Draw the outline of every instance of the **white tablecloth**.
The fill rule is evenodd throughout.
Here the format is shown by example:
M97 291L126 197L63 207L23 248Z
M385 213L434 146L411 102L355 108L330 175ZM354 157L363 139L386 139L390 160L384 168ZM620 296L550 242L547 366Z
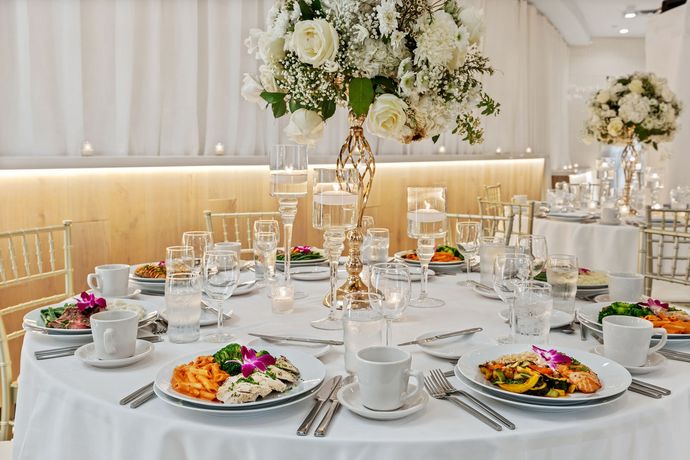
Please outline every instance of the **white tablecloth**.
M585 224L581 223L560 221L544 218L536 218L534 222L533 233L546 236L549 254L572 254L577 256L580 266L608 272L617 272L638 273L638 263L640 228L623 224L614 226L595 223Z
M136 409L118 405L118 399L151 380L162 365L179 356L213 349L213 345L201 342L185 345L158 343L152 356L130 367L108 370L91 368L71 357L36 362L33 351L63 345L48 337L28 334L22 353L22 367L14 444L14 458L24 460L55 459L83 460L290 459L397 459L565 459L688 459L687 438L690 428L690 364L670 361L664 369L644 379L673 389L673 395L657 400L630 393L612 405L583 411L552 414L525 411L492 401L486 401L518 425L516 431L495 432L449 402L431 399L425 410L402 420L383 422L363 419L342 408L325 438L297 437L294 432L311 406L311 401L274 411L239 418L206 416L173 408L156 399ZM409 340L426 331L482 326L491 338L509 333L497 313L504 306L498 301L486 299L457 284L458 276L442 276L429 283L432 294L446 300L447 306L435 309L408 309L404 320L394 324L394 341ZM261 292L230 300L235 313L230 324L242 339L250 331L279 332L337 338L341 333L312 330L308 322L327 313L320 303L326 283L299 283L299 287L310 294L290 316L272 316L266 297ZM447 361L431 357L412 346L414 369L452 368ZM326 364L329 376L344 372L342 349L335 349L320 359ZM595 342L581 342L578 335L552 334L551 344L591 349ZM150 298L162 306L163 298Z

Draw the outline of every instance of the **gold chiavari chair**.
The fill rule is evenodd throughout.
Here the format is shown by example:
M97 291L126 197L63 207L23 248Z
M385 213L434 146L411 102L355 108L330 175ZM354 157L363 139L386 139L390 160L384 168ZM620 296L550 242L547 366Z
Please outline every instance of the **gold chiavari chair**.
M71 221L67 220L61 225L0 232L0 292L5 292L26 286L38 287L36 282L45 282L59 277L64 278L64 290L58 293L0 309L0 390L2 391L0 413L0 440L9 439L13 423L12 419L16 397L17 386L12 377L12 361L10 353L10 342L24 336L24 329L10 331L9 322L17 323L16 316L29 309L57 302L73 295L73 271L71 255ZM63 265L58 264L60 244L62 244ZM8 316L14 316L13 321L8 321Z
M645 276L644 287L644 295L651 295L653 281L655 280L690 286L690 210L651 209L648 205L645 212L645 223L641 226L640 237L640 251L639 264L640 272Z
M448 225L448 230L446 236L446 245L455 246L455 227L457 222L480 222L481 236L496 237L501 237L507 245L511 238L513 221L512 216L487 216L459 213L447 213Z
M501 184L499 183L494 185L484 185L484 195L482 199L493 202L501 202Z
M244 212L218 213L206 210L204 213L207 230L214 235L214 241L237 241L242 243L242 254L254 254L252 241L253 235L253 225L256 220L266 220L273 219L279 221L280 213L276 211L274 212ZM217 226L214 229L214 222L220 221L222 239L219 239L216 234ZM229 239L230 235L234 239Z
M529 201L523 204L503 202L498 202L478 199L480 214L483 218L492 217L497 218L504 217L510 224L510 231L507 235L506 244L510 244L512 238L527 235L533 235L535 201Z

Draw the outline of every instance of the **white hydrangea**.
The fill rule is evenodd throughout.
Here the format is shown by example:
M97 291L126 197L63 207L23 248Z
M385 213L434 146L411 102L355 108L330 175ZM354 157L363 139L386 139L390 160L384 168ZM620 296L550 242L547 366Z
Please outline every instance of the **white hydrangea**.
M428 62L432 66L447 66L456 51L456 41L458 33L458 27L451 15L444 11L440 10L433 13L431 23L425 18L420 18L417 23L417 28L418 32L416 36L417 46L415 50L415 63L419 64L424 61Z
M649 115L649 100L645 97L642 96L638 93L632 92L620 98L619 105L619 116L623 121L637 124L641 123Z

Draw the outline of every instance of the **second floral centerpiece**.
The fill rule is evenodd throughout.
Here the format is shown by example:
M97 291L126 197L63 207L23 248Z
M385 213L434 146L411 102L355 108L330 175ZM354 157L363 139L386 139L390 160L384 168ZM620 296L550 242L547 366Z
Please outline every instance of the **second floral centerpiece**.
M346 168L354 168L358 176L358 226L347 235L350 245L349 276L344 290L361 289L359 249L362 240L361 221L371 188L375 169L374 155L364 135L364 128L376 136L406 143L430 138L436 141L441 134L450 131L472 144L481 142L484 138L479 116L497 114L499 105L483 90L481 78L494 72L478 46L483 30L481 12L456 0L279 0L269 11L265 30L253 29L247 41L249 51L261 62L258 75L245 74L242 90L245 99L270 107L276 119L289 114L290 120L284 131L289 139L300 144L315 144L322 137L326 123L340 107L349 110L350 129L337 161L340 181Z

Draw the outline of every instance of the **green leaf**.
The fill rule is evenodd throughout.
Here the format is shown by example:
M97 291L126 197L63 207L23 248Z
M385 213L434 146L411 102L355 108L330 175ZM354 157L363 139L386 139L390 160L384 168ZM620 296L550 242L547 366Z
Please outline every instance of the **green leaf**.
M322 117L324 121L333 116L336 110L336 106L335 102L328 100L327 100L322 103L321 112Z
M298 103L298 102L293 99L291 99L289 103L289 108L290 112L294 112L303 107Z
M371 80L366 78L353 78L349 84L349 100L350 106L356 115L363 115L367 114L369 107L373 101L374 97L373 84Z
M283 116L287 111L287 106L284 100L281 100L271 105L274 117L275 118L279 118Z
M314 18L314 12L310 6L303 0L299 0L299 4L301 12L301 18L306 20L310 20Z
M312 0L311 8L314 13L317 12L321 11L322 8L320 0Z
M440 136L441 135L434 135L436 136L432 136L432 138L431 138L434 144L437 142Z
M283 101L286 95L286 93L275 92L271 92L263 91L259 96L270 104L274 104L280 101Z

